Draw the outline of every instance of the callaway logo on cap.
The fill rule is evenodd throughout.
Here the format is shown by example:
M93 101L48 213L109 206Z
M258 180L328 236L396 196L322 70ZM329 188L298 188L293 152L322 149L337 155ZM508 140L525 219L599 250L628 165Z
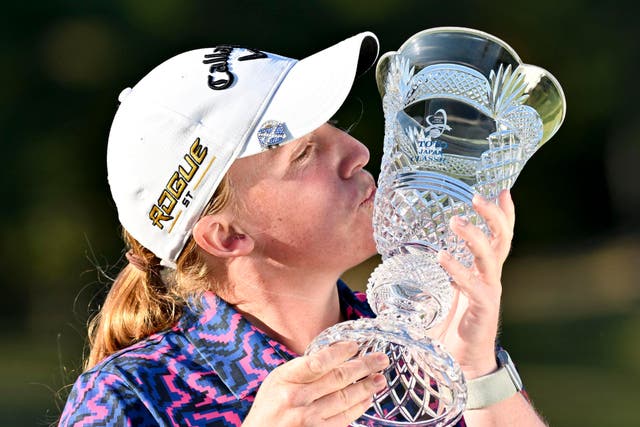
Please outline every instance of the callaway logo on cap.
M154 69L132 88L124 89L119 98L121 103L113 122L109 138L107 157L108 177L112 194L117 206L120 222L129 233L162 260L164 265L173 266L191 234L192 229L225 174L235 159L255 154L300 137L318 128L336 113L350 91L354 78L373 64L378 54L378 40L372 33L364 32L300 61L252 49L229 45L191 51L175 56Z

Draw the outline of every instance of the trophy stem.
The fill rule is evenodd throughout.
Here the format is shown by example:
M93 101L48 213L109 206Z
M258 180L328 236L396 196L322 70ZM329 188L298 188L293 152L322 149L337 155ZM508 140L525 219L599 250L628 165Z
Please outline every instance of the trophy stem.
M429 247L406 245L403 249L404 253L386 259L374 271L370 277L367 288L367 298L378 317L389 321L400 320L409 324L423 336L426 336L426 331L440 322L448 313L452 304L453 292L448 275L439 264L436 258L436 253Z

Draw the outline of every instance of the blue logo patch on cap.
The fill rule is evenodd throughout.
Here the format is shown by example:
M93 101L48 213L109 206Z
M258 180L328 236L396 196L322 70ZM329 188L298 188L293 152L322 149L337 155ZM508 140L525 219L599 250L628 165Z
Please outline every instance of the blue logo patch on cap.
M268 149L273 148L281 144L287 137L286 123L282 122L271 120L263 123L256 134L261 147L264 149Z

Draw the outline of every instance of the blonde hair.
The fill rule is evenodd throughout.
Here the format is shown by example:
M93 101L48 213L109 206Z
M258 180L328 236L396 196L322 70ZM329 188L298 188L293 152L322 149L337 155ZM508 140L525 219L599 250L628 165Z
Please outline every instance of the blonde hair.
M172 278L165 278L158 258L133 238L127 231L123 229L123 241L136 259L136 266L130 263L123 268L114 281L100 310L89 322L88 329L90 352L84 364L85 371L90 369L106 357L151 335L173 326L181 316L184 305L188 298L208 290L216 291L216 284L210 278L210 269L196 241L191 237L176 262L177 266ZM230 181L227 174L223 179L209 204L205 209L203 216L219 212L230 204L232 198Z

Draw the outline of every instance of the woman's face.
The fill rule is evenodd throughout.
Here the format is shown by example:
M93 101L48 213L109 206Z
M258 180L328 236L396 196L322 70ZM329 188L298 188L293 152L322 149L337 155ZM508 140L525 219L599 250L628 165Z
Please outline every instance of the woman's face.
M371 174L363 169L369 160L369 150L361 143L346 133L326 123L310 134L267 152L237 160L231 168L231 180L239 207L236 220L244 232L254 239L256 254L266 257L269 261L292 267L334 270L340 273L375 254L375 244L373 240L372 218L375 183Z

